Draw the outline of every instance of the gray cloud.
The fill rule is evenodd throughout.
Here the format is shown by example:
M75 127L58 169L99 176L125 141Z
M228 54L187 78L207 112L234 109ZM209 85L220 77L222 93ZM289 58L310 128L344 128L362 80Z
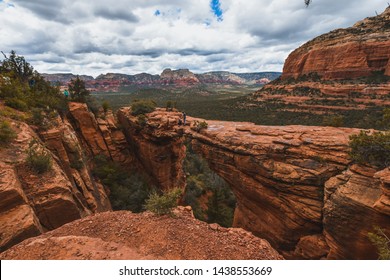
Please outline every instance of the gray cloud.
M124 9L109 7L100 7L95 10L95 16L99 16L110 20L121 20L134 23L138 22L139 18L132 13L134 12L127 10L129 9Z
M38 0L34 1L24 0L15 0L11 3L15 3L15 7L21 6L29 10L35 14L39 17L46 20L52 21L56 21L64 23L69 23L72 21L63 14L63 10L67 8L65 6L66 2L64 1Z
M141 72L160 73L165 67L176 68L183 67L199 72L222 70L241 72L270 71L281 71L285 59L290 52L309 39L334 29L350 26L359 20L383 11L387 5L388 0L359 0L351 1L329 0L315 0L307 9L301 0L220 0L224 21L217 21L210 7L210 0L150 0L118 0L111 2L104 0L87 1L43 0L8 0L14 7L2 1L0 7L0 50L7 52L13 49L31 61L35 68L42 72L53 72L59 70L68 70L75 73L97 75L104 72L136 73ZM161 16L155 16L156 9L161 12Z

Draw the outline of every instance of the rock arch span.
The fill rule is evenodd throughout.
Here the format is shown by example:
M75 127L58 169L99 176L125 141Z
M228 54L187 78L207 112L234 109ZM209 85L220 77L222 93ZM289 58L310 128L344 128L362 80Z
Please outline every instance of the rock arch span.
M176 186L185 187L185 177L182 166L185 155L184 138L190 136L195 151L207 160L211 168L230 184L237 199L234 226L241 227L267 240L287 258L367 259L377 257L375 249L367 239L367 234L376 225L390 231L390 172L388 168L380 171L351 163L348 153L349 135L359 133L359 129L343 128L294 126L260 126L249 123L214 121L208 121L208 128L198 132L194 127L177 125L181 113L159 110L148 114L148 122L144 125L139 124L136 117L132 116L129 108L122 108L118 113L118 118L135 155L159 186L164 189ZM193 124L195 119L187 116L188 122Z

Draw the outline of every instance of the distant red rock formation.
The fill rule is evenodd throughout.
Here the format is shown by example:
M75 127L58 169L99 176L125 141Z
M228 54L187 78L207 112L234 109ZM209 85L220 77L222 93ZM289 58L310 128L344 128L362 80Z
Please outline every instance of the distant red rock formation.
M314 114L325 114L349 110L364 110L371 107L380 106L390 106L390 6L380 15L366 19L357 23L352 27L344 29L338 29L318 37L306 43L292 52L286 60L281 78L266 85L247 100L249 104L260 106L264 103L274 100L280 102L280 111L304 112Z
M318 37L310 41L294 51L290 54L285 63L282 76L282 80L291 77L298 78L299 76L315 73L326 80L341 79L352 79L369 76L374 72L381 72L390 77L390 6L379 16L368 18L357 23L352 27L344 29L338 29Z

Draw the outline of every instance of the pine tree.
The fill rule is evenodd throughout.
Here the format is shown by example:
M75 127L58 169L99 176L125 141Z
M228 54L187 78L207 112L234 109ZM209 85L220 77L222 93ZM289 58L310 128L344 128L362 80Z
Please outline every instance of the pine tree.
M69 90L71 98L71 100L78 102L84 102L85 104L87 96L91 93L85 88L85 82L78 77L80 76L77 76L75 80L72 79L69 85Z

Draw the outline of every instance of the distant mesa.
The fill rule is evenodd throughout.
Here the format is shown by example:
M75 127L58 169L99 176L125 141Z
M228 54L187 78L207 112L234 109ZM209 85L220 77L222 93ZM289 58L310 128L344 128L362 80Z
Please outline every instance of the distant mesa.
M243 73L233 73L225 71L218 71L196 74L187 69L183 69L173 70L168 68L163 70L160 75L154 75L146 73L141 73L133 75L114 73L101 74L94 79L92 76L81 75L80 78L85 81L88 88L93 91L113 92L118 91L120 87L133 85L148 86L161 86L168 85L180 87L200 85L202 84L221 85L264 85L277 78L282 74L279 72L265 72ZM72 74L67 74L59 73L57 74L43 74L44 78L54 84L58 84L66 86L71 80L76 78L76 75Z

